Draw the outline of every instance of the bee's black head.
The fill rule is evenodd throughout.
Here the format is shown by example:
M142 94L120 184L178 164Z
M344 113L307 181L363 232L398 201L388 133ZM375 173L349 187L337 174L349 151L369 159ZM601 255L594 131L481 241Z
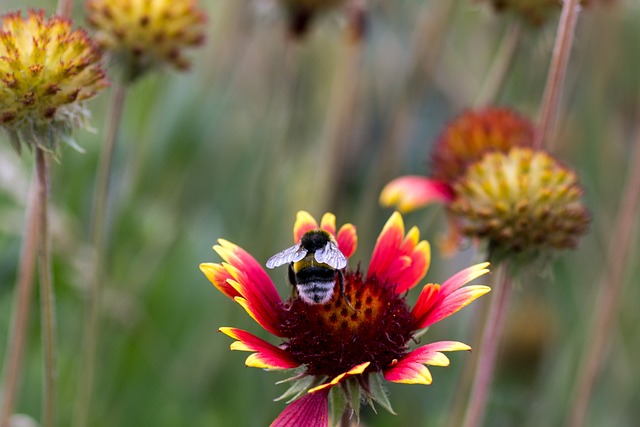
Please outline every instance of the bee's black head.
M312 253L326 246L327 243L332 240L331 236L327 231L320 229L316 229L307 232L302 236L300 245L310 253Z

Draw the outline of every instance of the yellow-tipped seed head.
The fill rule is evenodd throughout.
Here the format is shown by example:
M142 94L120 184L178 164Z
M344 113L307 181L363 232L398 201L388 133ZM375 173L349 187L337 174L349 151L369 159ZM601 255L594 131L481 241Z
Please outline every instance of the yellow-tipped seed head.
M46 18L44 12L31 10L24 19L19 11L1 16L0 43L0 126L7 131L14 146L19 152L22 144L32 147L37 146L48 151L56 151L57 145L61 139L71 143L70 134L73 128L86 123L89 113L81 102L93 96L108 84L101 62L101 52L84 31L72 28L71 22L61 17Z
M473 238L487 239L492 257L497 260L520 255L535 256L549 250L571 248L577 245L579 237L586 231L590 217L582 201L583 190L574 172L560 164L547 153L526 148L513 148L508 154L497 152L485 155L483 159L469 167L465 175L455 185L456 198L449 209L459 223L464 234Z
M102 47L113 55L114 59L124 67L126 80L132 80L150 70L163 65L168 64L179 70L184 70L190 67L190 62L184 55L183 50L188 47L200 45L204 40L204 26L206 19L205 14L197 8L194 0L87 0L86 5L87 20L96 30L95 38Z

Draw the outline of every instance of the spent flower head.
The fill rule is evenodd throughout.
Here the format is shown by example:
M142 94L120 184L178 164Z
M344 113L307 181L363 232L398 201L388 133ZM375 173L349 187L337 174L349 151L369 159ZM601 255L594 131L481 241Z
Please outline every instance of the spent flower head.
M101 53L95 44L82 29L73 29L71 21L57 16L47 19L43 11L30 10L24 18L19 11L1 16L0 43L0 85L2 92L0 99L0 125L7 131L14 146L19 152L22 144L52 152L56 151L60 139L73 145L70 135L73 128L85 124L89 114L82 101L92 97L108 84L101 62Z
M430 160L432 172L429 177L417 176L407 176L398 178L386 185L381 194L380 201L385 206L395 206L402 212L411 211L436 201L448 204L454 197L453 186L457 179L464 174L468 166L479 160L488 152L506 152L515 146L533 146L534 128L529 121L510 109L490 107L479 110L470 110L461 114L448 124L435 143Z
M487 3L491 3L496 11L501 12L508 12L516 14L526 21L535 26L539 26L545 23L547 19L561 9L561 1L557 0L479 0Z
M206 19L205 13L198 9L194 0L87 0L86 5L87 20L96 30L96 39L101 46L112 54L115 60L125 70L125 79L132 80L154 68L167 64L184 71L190 66L190 62L183 54L184 48L200 45L204 40L204 26Z
M560 10L562 6L562 0L475 0L486 3L491 3L497 12L513 13L535 27L543 26L547 21L550 18ZM616 0L583 0L579 3L583 6L589 6L595 3L611 3Z
M246 331L228 327L219 330L234 339L230 349L252 352L245 362L247 366L291 372L290 389L280 397L292 401L271 426L304 425L310 427L326 427L329 421L329 400L334 420L348 407L358 412L361 399L372 405L376 403L391 411L391 407L382 386L382 380L400 383L431 384L432 376L426 365L447 366L450 361L442 352L468 350L468 345L453 341L436 342L411 348L424 329L456 312L488 291L488 287L479 285L465 286L469 282L487 273L488 263L479 264L461 271L441 284L428 284L423 287L414 307L410 308L405 299L408 291L415 287L426 274L430 261L429 243L420 240L418 229L414 227L406 233L401 215L396 212L390 217L379 236L366 273L357 268L334 269L325 249L335 244L346 261L355 252L357 244L355 228L349 223L336 230L335 216L325 213L319 225L311 215L301 210L298 214L294 228L295 246L283 252L291 259L295 277L315 289L330 281L334 292L327 303L313 304L297 295L283 301L266 272L254 258L238 246L222 239L214 249L225 262L201 264L200 268L206 276L222 293L240 304L259 325L282 342L276 346ZM304 237L318 232L330 234L330 242L324 250L307 251L302 241Z
M583 190L574 171L562 165L546 152L527 148L513 148L509 153L489 153L480 161L469 167L464 177L455 184L456 199L449 205L449 210L457 220L463 234L469 237L483 239L488 243L491 258L496 260L519 257L529 261L541 255L557 250L576 247L580 237L588 229L589 215L582 201Z
M307 33L311 25L317 14L345 4L347 0L279 0L283 7L287 16L289 29L290 34L295 37L302 37Z
M432 172L430 176L406 176L395 179L386 185L380 194L380 203L386 206L394 206L402 212L408 212L438 201L447 207L456 197L454 185L459 178L463 176L469 166L483 158L485 154L493 152L508 152L512 147L519 146L526 147L534 145L534 127L531 122L515 112L506 108L488 107L480 110L469 110L461 114L448 124L435 143L430 160ZM458 247L459 237L455 222L450 219L451 232L444 249L449 252Z

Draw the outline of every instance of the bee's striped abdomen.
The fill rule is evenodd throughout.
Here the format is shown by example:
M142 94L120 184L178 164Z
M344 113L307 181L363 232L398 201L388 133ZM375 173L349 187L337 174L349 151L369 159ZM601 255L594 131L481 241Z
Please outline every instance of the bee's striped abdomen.
M333 294L335 283L336 270L319 266L310 266L295 270L296 285L300 297L306 302L310 304L323 304L329 301Z

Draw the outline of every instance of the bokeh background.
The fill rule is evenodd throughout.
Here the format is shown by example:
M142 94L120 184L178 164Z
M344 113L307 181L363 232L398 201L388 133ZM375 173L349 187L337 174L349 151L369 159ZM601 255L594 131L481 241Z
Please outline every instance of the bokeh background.
M428 151L447 122L465 109L475 105L489 78L496 53L518 24L515 17L496 14L488 5L469 0L369 0L368 33L360 46L348 43L345 15L337 12L322 16L304 42L292 43L285 35L283 14L267 0L200 0L209 15L206 44L190 53L194 65L189 73L162 72L145 77L130 91L118 144L110 198L108 278L91 426L264 426L286 406L274 401L287 387L273 384L285 376L244 368L245 353L229 352L230 339L216 332L219 326L237 326L258 334L262 331L242 310L213 288L198 269L198 263L220 260L210 248L220 236L241 245L261 261L291 244L295 212L305 208L317 217L332 210L340 223L351 222L358 226L359 249L354 258L366 266L376 237L391 211L378 206L377 198L384 183L400 175L428 173ZM554 426L563 424L580 355L591 334L590 323L607 260L610 238L634 140L640 126L640 2L621 0L583 11L580 15L553 152L580 173L594 221L577 251L562 253L547 271L531 271L521 280L509 318L485 426ZM95 171L109 95L108 90L90 103L96 133L78 131L75 138L86 151L83 155L67 148L52 169L54 274L57 298L61 427L70 425L78 380L81 334L90 270L89 224ZM614 329L609 331L611 346L589 410L588 426L633 426L640 417L640 308L639 268L636 235ZM460 421L465 369L474 354L455 354L449 368L433 368L434 382L431 386L387 386L396 415L364 409L361 423L372 426L456 426ZM3 134L0 139L0 359L5 356L28 189L33 167L32 156L17 157ZM522 24L511 67L495 97L495 104L512 107L534 120L538 113L557 24L557 15L539 29ZM407 226L417 225L433 246L433 263L425 281L439 282L481 258L471 247L452 258L442 258L437 243L447 229L442 209L436 206L404 216ZM37 299L34 303L18 411L39 418L41 393L41 354ZM453 339L474 344L478 319L490 298L484 297L462 312L433 326L423 340ZM0 11L33 8L56 9L53 0L4 0ZM283 270L270 273L284 297L290 293ZM85 25L81 4L75 4L76 24Z

